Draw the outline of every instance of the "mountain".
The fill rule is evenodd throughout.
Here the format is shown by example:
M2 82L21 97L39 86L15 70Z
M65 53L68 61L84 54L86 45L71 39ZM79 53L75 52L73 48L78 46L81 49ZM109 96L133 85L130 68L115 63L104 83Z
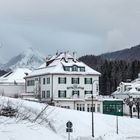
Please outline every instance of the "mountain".
M0 70L0 76L1 76L7 73L6 71L2 70Z
M4 60L0 55L0 66L6 62L6 60Z
M133 47L126 49L124 49L122 50L109 53L102 54L100 55L103 59L112 60L124 60L129 61L140 60L140 44L138 45L137 45Z
M101 66L104 61L101 57L102 56L89 55L85 55L87 56L83 56L78 59L83 62L92 68L97 70L99 66Z
M40 53L37 50L30 48L28 49L27 50L12 58L6 63L2 65L0 69L6 70L8 69L23 68L28 68L32 70L37 68L38 67L43 63L44 63L45 59L45 56Z
M136 79L138 74L139 72L140 74L140 45L138 45L129 49L126 49L110 53L103 54L98 56L90 55L83 56L79 58L79 59L88 65L101 73L100 80L100 94L105 95L109 95L115 91L120 82L125 82Z

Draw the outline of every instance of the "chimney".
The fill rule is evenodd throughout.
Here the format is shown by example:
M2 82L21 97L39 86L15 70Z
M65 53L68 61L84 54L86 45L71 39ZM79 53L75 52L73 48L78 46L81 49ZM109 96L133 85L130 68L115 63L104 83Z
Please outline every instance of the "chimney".
M64 52L64 58L66 62L67 60L67 52Z
M73 52L73 61L76 62L76 52Z
M51 55L48 55L48 57L46 57L46 66L48 66L51 58Z
M28 74L26 71L25 73L26 77Z

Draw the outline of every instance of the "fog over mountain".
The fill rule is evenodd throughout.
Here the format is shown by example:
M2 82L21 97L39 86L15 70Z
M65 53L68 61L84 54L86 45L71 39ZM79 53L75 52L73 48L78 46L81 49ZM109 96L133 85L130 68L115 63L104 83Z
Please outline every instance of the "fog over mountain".
M12 69L24 67L22 68L28 68L32 70L38 68L41 64L45 62L45 56L36 50L31 48L29 48L18 55L14 57L13 57L6 63L2 65L1 64L1 69L7 70L8 69Z

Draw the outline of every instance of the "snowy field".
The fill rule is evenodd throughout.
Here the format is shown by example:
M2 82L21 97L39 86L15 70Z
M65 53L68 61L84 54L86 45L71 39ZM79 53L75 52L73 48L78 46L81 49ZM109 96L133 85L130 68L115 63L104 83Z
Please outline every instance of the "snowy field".
M66 122L70 120L73 124L73 133L71 133L71 140L92 140L91 135L91 113L65 109L50 106L46 107L46 104L41 104L39 103L26 101L18 99L13 99L4 97L0 97L0 103L1 107L3 106L7 106L7 104L18 110L18 114L17 116L12 118L0 116L0 139L3 140L66 140L68 139L68 135L66 132ZM116 116L106 115L94 113L95 131L95 136L94 140L140 140L140 120L136 119L137 118L133 119L126 117L118 117L119 127L119 133L117 136L116 131ZM44 110L41 114L40 112L43 110Z

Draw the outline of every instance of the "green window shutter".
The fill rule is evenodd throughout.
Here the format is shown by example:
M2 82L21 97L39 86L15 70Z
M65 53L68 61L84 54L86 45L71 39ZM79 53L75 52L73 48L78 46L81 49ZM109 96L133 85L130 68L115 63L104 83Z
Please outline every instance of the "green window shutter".
M60 97L60 90L58 90L58 97Z
M84 81L86 85L86 77L84 80Z
M66 76L65 78L65 85L66 83Z
M78 95L79 97L80 93L78 90Z
M90 84L92 84L92 78L90 78Z
M65 98L66 96L66 90L65 92Z
M60 84L60 76L58 79L58 83Z
M72 95L74 95L74 91L72 91Z
M73 78L70 80L72 80L71 82L73 85Z
M79 77L78 79L78 85L80 82Z

